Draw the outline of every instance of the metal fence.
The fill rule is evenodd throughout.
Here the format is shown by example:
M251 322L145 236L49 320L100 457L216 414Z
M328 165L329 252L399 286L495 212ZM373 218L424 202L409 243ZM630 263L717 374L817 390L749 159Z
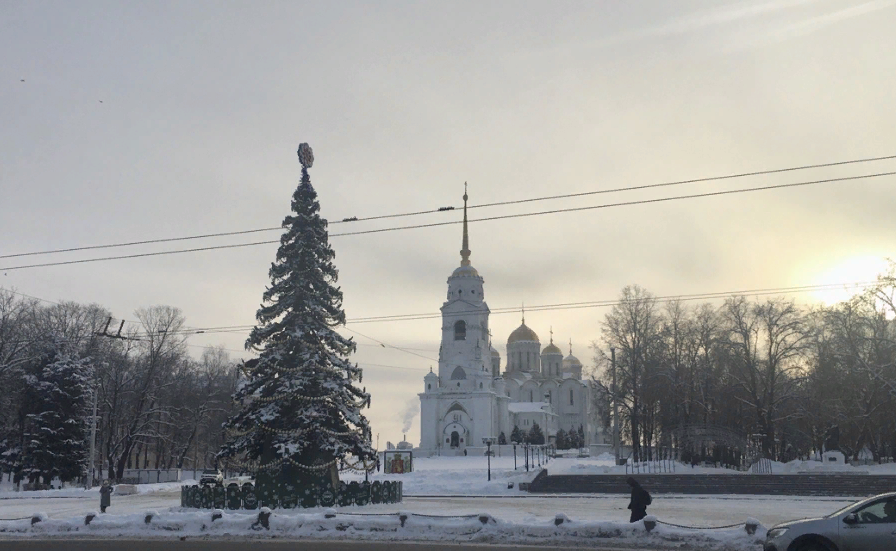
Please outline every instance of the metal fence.
M771 459L765 458L760 458L754 462L751 466L751 472L754 474L773 474L772 465Z
M262 507L286 509L359 505L402 502L403 496L403 483L399 481L351 482L347 484L341 480L336 488L329 484L300 488L289 485L257 487L250 483L246 483L240 486L233 482L227 486L195 485L181 487L181 506L186 508L246 510L252 510Z

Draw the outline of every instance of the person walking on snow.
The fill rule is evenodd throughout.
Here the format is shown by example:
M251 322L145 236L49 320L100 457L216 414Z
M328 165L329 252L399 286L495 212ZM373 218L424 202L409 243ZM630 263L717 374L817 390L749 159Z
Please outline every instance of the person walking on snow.
M100 489L101 501L101 513L105 513L107 508L111 503L111 495L113 491L113 487L108 480L104 480L102 485Z
M626 480L631 489L631 501L627 508L631 510L630 522L633 523L643 519L646 515L646 507L650 505L652 500L650 494L644 489L640 485L634 478L630 477Z

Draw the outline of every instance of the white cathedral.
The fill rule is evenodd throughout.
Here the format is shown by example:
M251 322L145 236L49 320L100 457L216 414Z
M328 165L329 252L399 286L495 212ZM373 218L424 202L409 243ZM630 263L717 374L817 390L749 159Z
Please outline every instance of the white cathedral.
M507 364L502 374L500 354L491 344L488 322L490 311L485 301L483 279L471 264L467 223L467 196L465 192L461 262L448 279L447 299L442 307L442 330L438 373L430 372L424 378L424 392L419 394L421 402L421 452L461 455L466 447L483 447L482 438L498 438L503 433L508 444L515 426L527 433L535 422L541 427L547 443L553 440L558 430L583 430L585 445L605 443L603 432L592 418L590 383L582 380L582 364L571 352L566 358L552 340L543 350L537 334L527 326L523 315L522 324L509 335L507 343Z

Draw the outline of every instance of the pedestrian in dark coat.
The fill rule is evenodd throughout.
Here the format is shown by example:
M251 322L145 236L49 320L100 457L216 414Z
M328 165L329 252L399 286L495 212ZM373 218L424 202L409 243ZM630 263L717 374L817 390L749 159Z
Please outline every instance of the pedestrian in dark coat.
M641 487L639 483L634 478L630 477L626 480L631 489L631 501L627 508L631 510L630 522L633 523L643 519L646 515L646 507L651 504L652 499L649 493Z
M111 503L111 495L114 488L108 480L104 480L102 485L100 489L101 501L101 513L105 513L107 508Z

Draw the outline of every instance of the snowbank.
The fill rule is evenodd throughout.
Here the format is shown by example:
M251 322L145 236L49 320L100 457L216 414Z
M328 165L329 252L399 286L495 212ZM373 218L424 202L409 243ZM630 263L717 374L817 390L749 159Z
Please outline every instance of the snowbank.
M98 500L99 492L99 487L95 487L89 490L74 487L72 488L35 491L21 491L17 492L12 490L0 491L0 499L17 499L46 497L55 498L77 498L96 497ZM179 492L182 485L194 485L198 482L194 480L187 480L180 482L173 482L163 483L134 485L137 494L148 494L166 492Z
M852 474L862 475L866 474L879 475L896 475L896 463L875 464L856 466L849 464L834 464L811 460L807 461L799 460L795 460L787 463L772 462L773 474L797 474L802 473L819 474L823 473Z
M418 515L411 512L387 513L349 513L326 509L300 514L282 510L271 512L190 511L172 508L169 512L159 513L155 511L122 515L96 515L87 525L84 517L50 518L43 514L38 522L28 519L0 523L0 536L27 537L79 536L113 538L216 536L249 536L326 539L406 541L457 541L461 542L539 544L574 542L584 543L599 538L651 547L668 544L696 549L759 550L767 531L761 524L753 535L747 534L744 524L713 530L695 530L664 524L660 518L650 532L644 522L630 523L602 521L579 521L561 513L548 522L515 522L498 519L487 513L459 516Z
M610 454L602 454L595 458L562 458L552 459L547 466L549 474L632 474L632 466L628 465L628 471L624 465L615 465L615 458ZM748 473L729 469L710 467L691 466L680 462L674 462L674 471L664 472L656 470L654 466L638 468L634 473L647 474L748 474ZM666 468L671 469L671 465L667 463Z

